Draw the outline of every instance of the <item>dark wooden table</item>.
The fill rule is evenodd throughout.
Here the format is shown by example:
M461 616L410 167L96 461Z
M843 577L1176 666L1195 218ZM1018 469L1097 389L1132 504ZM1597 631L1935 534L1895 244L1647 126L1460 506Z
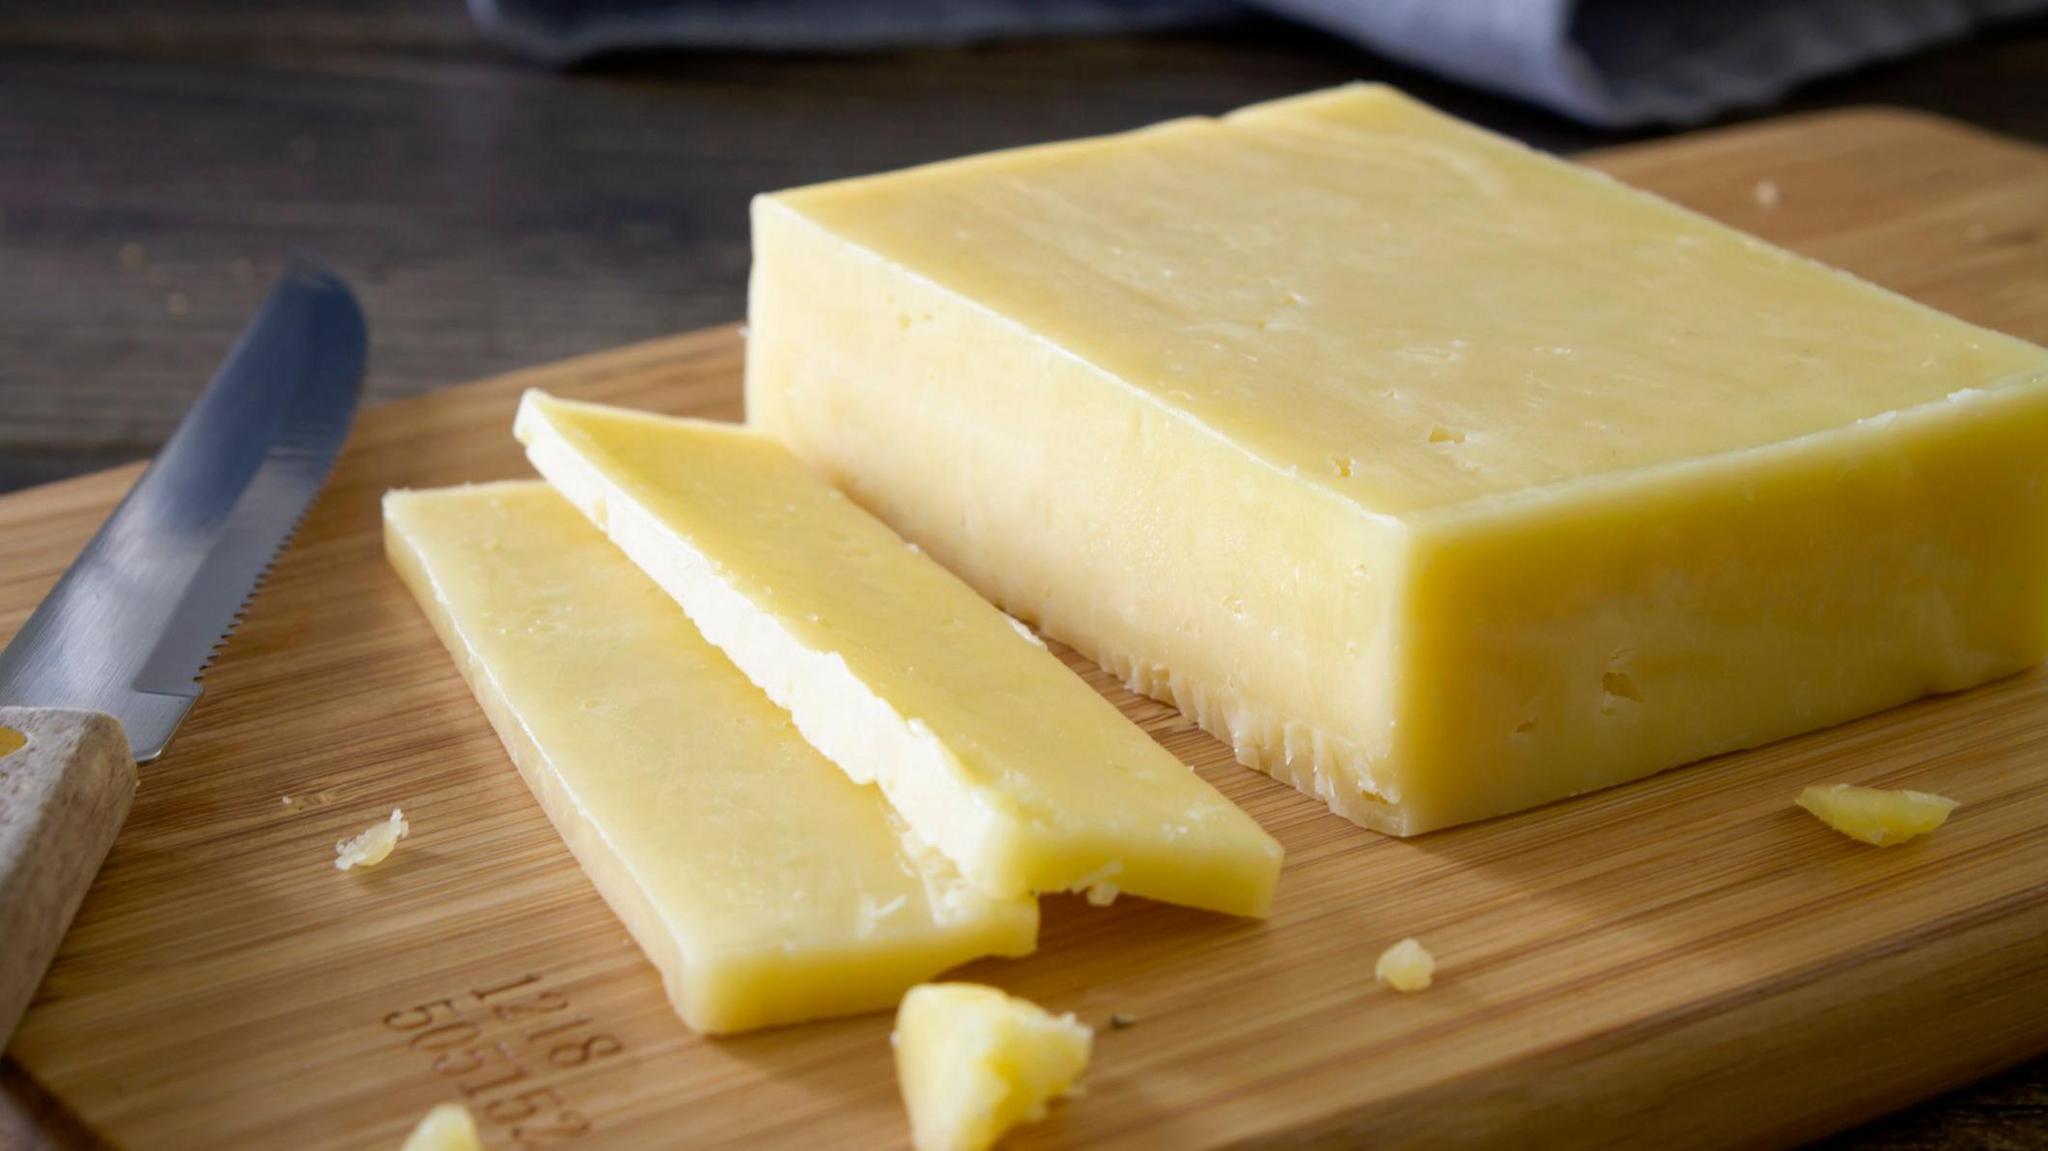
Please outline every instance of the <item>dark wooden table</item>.
M753 192L1014 144L1108 131L1359 78L1389 79L1456 113L1552 149L1573 150L1624 141L1520 105L1448 85L1330 39L1265 19L1136 39L1054 41L849 57L671 53L622 58L566 75L531 68L478 39L456 0L205 0L149 5L103 0L0 0L0 427L0 491L148 455L200 389L287 253L300 247L323 254L359 287L372 322L371 397L396 396L741 316L747 259L746 200ZM1915 106L2048 142L2048 20L2031 20L1982 39L1810 86L1770 112L1867 102ZM1830 1146L1863 1149L2048 1148L2048 1060L1839 1137ZM89 1145L91 1136L11 1065L0 1066L0 1145Z

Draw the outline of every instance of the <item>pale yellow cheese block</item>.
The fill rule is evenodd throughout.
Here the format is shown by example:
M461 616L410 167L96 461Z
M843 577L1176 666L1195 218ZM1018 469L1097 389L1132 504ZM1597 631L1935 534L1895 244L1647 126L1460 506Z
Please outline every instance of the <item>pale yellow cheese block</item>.
M987 986L959 982L916 986L903 997L892 1036L899 1086L909 1117L915 1151L985 1151L1015 1125L1043 1120L1052 1101L1069 1092L1089 1062L1093 1031L1070 1016L1055 1016L1035 1004Z
M1258 825L1065 667L1035 637L845 497L774 440L733 424L667 418L527 393L515 427L537 469L678 601L705 635L793 718L799 731L859 783L877 782L904 820L986 890L1003 895L1090 889L1099 897L1119 891L1239 915L1263 915L1271 902L1283 851Z
M1364 824L1401 835L1512 811L2016 671L2048 655L2048 352L1953 319L1452 119L1384 88L1357 86L1115 137L1021 150L757 198L749 320L747 415L996 602L1179 708L1261 767Z
M729 1032L887 1007L922 978L979 956L1027 954L1034 946L1038 911L1031 900L991 898L966 883L950 863L902 827L876 789L854 785L806 743L782 713L704 640L672 602L547 485L529 481L385 496L387 551L468 680L527 783L593 882L658 969L677 1012L696 1031Z

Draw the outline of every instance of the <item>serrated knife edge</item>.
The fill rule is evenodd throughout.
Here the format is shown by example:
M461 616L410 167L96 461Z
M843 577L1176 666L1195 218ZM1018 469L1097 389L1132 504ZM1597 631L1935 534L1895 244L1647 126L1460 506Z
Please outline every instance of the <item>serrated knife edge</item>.
M199 693L198 681L327 479L348 431L361 389L367 338L361 309L340 277L310 258L296 257L212 380L155 459L0 656L0 705L79 708L108 712L121 720L139 763L156 758Z

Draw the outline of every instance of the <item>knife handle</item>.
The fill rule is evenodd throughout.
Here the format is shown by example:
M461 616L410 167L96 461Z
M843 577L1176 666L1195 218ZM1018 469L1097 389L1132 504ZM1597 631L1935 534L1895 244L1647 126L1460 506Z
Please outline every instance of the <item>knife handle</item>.
M7 941L0 948L0 1050L5 1048L132 804L138 775L125 733L118 719L98 712L0 706L0 940Z

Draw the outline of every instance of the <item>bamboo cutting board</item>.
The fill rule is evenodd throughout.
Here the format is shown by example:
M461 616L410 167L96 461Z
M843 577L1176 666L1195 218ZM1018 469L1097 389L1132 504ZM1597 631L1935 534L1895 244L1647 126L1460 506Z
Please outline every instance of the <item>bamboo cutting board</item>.
M2048 673L2038 672L1536 812L1404 842L1363 832L1255 773L1161 705L1130 697L1072 656L1069 661L1272 830L1290 853L1274 917L1252 924L1127 899L1101 911L1070 897L1048 900L1039 954L964 970L1102 1028L1086 1094L1015 1137L1014 1148L1433 1144L1485 1136L1504 1143L1783 1144L1837 1129L2048 1050ZM206 682L206 694L165 759L145 769L133 813L11 1050L26 1071L101 1135L127 1148L388 1148L435 1101L467 1099L493 1147L890 1148L905 1142L882 1015L707 1042L680 1027L651 970L593 892L514 773L451 663L381 557L377 501L383 489L526 475L508 425L522 387L681 413L739 415L740 340L721 328L455 389L365 413L333 481ZM1918 115L1869 110L1739 129L1597 157L1616 174L1983 324L2048 339L2048 154ZM0 498L0 635L11 634L136 473L126 469ZM1823 779L1926 788L1964 801L1950 826L1926 841L1881 852L1850 843L1791 806L1798 786ZM333 843L402 805L415 831L384 867L346 875L332 869ZM1434 990L1400 998L1373 982L1375 954L1406 934L1425 939L1442 962Z

